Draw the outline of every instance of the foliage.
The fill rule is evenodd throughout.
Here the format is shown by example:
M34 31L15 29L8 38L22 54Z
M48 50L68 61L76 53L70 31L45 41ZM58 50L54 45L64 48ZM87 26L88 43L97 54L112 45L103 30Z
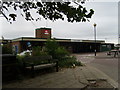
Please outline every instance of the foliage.
M59 46L59 44L54 40L48 40L46 43L45 48L46 46L46 50L50 56L51 54L54 59L58 59L59 61L58 60L59 67L72 67L74 63L76 66L81 66L82 65L81 62L77 61L77 60L74 56L70 56L68 51L63 47Z
M16 57L18 61L18 64L21 68L23 65L23 59L26 57L30 57L30 54L28 53L23 54L25 55L19 55L18 53Z
M77 60L74 56L70 56L68 51L63 47L59 46L59 45L54 39L52 40L48 40L45 45L44 50L39 46L33 47L32 50L32 54L31 59L33 55L34 56L39 56L52 55L53 59L56 59L60 61L58 61L59 67L72 67L74 63L76 66L81 66L82 65L81 62L77 61ZM49 62L45 60L44 59L44 63L43 61L39 61L33 62L37 65L38 64L47 63ZM22 60L22 59L28 55L23 55L25 56L18 56L19 62L20 64Z
M89 21L89 17L90 19L94 13L93 9L89 9L91 10L88 12L85 7L82 6L83 2L79 3L81 2L74 2L76 1L68 2L63 2L65 1L59 2L38 2L34 0L30 1L32 2L3 2L2 5L1 9L1 13L9 22L14 21L16 20L17 14L13 13L11 13L8 15L4 12L6 11L10 12L9 8L13 8L15 11L20 10L21 10L21 16L22 16L28 21L34 20L37 21L41 19L40 17L35 18L35 17L32 16L31 10L35 12L37 14L41 16L46 19L49 19L53 21L60 19L64 20L66 15L67 19L67 21L70 22L79 22L83 21L81 22ZM74 4L76 5L73 5Z
M16 58L19 60L21 60L26 56L24 55L20 55L22 56L18 55L17 56Z
M32 48L32 56L38 56L43 55L47 55L47 52L41 50L43 49L39 46L36 46Z
M45 45L46 51L46 53L47 51L50 56L51 54L53 58L61 60L59 59L61 59L68 55L69 55L69 53L64 47L60 46L59 45L54 39L52 40L48 40Z
M47 51L50 56L51 54L53 58L56 58L56 51L59 46L57 42L53 39L54 40L47 40L46 45L45 43L46 53Z
M32 57L29 53L25 53L25 55L17 55L18 63L20 66L23 66L23 61L22 60L26 57L31 57L32 58L34 56L44 56L48 55L47 52L41 50L43 49L39 46L35 46L33 47L32 48ZM48 61L44 60L44 62L38 61L40 62L35 62L35 64L38 64L43 63Z
M75 65L76 66L82 66L82 64L79 60L78 62L77 59L73 56L70 57L69 55L69 57L64 59L60 60L58 64L59 64L59 67L65 67L69 68L73 66L74 63Z
M69 52L63 47L58 47L55 51L55 55L57 59L61 59L67 56L68 54L69 56Z
M2 54L12 54L12 48L10 44L6 44L2 46Z
M23 58L27 56L23 55L21 56L19 55L16 56L18 63L18 64L21 68L23 65L23 61L21 60L25 59Z

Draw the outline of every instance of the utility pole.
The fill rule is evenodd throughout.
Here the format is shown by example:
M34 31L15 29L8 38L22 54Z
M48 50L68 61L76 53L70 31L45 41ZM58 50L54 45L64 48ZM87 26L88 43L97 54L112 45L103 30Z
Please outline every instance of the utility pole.
M95 23L93 24L94 28L94 37L95 43L95 47L94 52L96 57L96 51L97 53L96 46L96 28L97 24Z

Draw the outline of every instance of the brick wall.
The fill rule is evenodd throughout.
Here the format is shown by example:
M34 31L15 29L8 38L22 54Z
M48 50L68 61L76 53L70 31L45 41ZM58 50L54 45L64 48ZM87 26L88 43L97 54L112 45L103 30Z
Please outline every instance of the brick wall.
M45 28L39 28L41 29L36 29L36 38L40 38L45 39L51 38L51 29Z

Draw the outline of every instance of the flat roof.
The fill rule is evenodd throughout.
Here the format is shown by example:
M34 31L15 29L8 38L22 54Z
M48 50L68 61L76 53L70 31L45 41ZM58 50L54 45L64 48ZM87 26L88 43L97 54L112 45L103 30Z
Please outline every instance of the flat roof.
M12 42L12 40L8 39L3 39L5 40L0 39L0 43L5 43Z
M14 39L13 38L12 42L19 41L47 41L49 39L44 39L32 37L22 37ZM61 42L84 42L88 43L86 42L90 43L94 43L95 41L93 40L87 40L73 39L57 39L55 38L56 41ZM105 43L105 41L103 40L96 40L96 44L97 43Z
M34 30L45 30L43 29L51 30L51 28L37 28Z

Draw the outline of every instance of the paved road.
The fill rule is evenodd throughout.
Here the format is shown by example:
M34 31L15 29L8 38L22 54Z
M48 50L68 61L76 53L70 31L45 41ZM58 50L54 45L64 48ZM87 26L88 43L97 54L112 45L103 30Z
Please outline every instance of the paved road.
M75 55L79 61L80 60L83 64L84 63L88 65L94 66L96 68L100 70L110 77L117 82L118 82L118 58L117 57L115 58L112 56L107 56L106 53L97 53L97 55L98 56L94 57L94 53L90 53L92 54L75 54Z

